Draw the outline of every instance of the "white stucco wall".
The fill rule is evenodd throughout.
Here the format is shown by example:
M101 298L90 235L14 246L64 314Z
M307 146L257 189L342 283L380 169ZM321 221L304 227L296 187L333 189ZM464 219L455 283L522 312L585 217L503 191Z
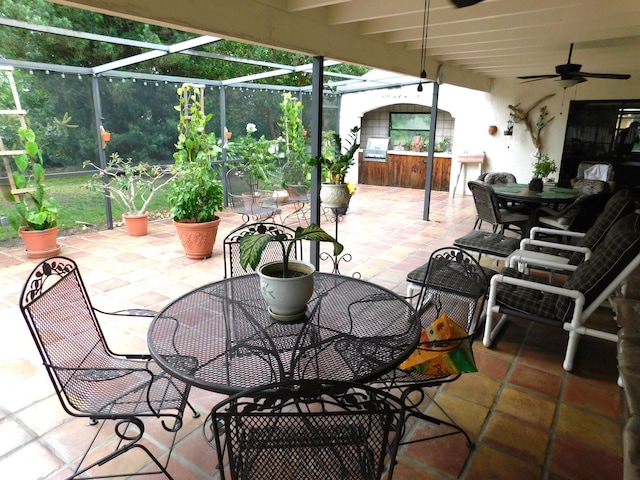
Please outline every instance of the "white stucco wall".
M565 90L559 87L550 79L522 84L518 79L497 79L490 94L445 84L440 87L438 109L450 112L455 121L453 148L454 159L452 164L451 193L460 167L455 158L457 154L486 152L486 158L482 171L507 171L513 173L520 182L525 183L530 180L535 159L530 155L535 147L523 123L515 123L512 136L504 136L510 111L508 105L520 104L520 108L529 109L535 102L549 94L555 94L532 110L533 124L538 116L540 107L546 105L553 120L542 132L543 152L548 154L560 166L567 117L571 100L640 99L640 79L614 80L592 79ZM418 92L416 85L388 90L375 90L343 95L341 104L340 133L344 137L353 125L361 125L361 119L364 113L386 105L398 103L414 103L427 106L432 104L432 84L426 84L422 93ZM477 177L477 169L460 178L460 185L466 185L466 181ZM347 177L348 181L357 181L357 166L353 166ZM490 125L497 125L498 131L493 137L487 132Z

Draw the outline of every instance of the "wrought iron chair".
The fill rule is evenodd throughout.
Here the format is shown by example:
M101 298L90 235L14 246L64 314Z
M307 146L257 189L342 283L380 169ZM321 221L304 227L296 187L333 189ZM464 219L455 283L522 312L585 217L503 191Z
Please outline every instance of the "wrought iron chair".
M323 480L330 479L373 480L380 479L388 463L388 480L392 478L397 447L403 424L404 408L399 399L387 392L366 385L349 382L299 380L272 384L243 391L226 399L215 406L204 425L204 433L207 441L215 447L220 461L219 468L222 480L226 478L223 453L228 452L228 471L232 480L257 480L286 479Z
M301 240L294 240L295 230L287 226L268 222L256 222L258 223L244 224L231 231L224 239L223 246L225 274L225 278L255 272L249 265L245 271L240 264L240 241L242 237L258 233L279 234L284 234L289 240L285 241L285 247L291 242L296 242L293 248L292 259L303 260L302 244ZM282 259L283 254L279 242L272 242L267 247L261 258L261 264Z
M295 218L299 225L308 225L310 220L310 209L309 205L310 199L309 187L307 183L305 168L301 162L287 162L282 169L282 176L288 195L286 203L294 205L294 210L286 215L286 217L281 222L287 224L289 219Z
M568 279L560 286L538 276L534 277L520 272L513 263L491 279L483 344L490 346L510 316L517 317L563 328L569 335L563 366L566 371L572 370L579 337L586 335L615 342L619 338L615 332L602 331L587 324L589 317L601 304L610 298L640 263L640 215L633 212L617 221L608 232L603 240L595 249L589 259L577 265L564 265L565 271L569 273ZM526 267L536 267L536 258L526 259ZM499 320L494 321L494 314L500 314ZM556 264L555 268L559 269L560 265Z
M92 306L77 266L73 260L63 257L52 257L41 262L30 275L21 293L20 308L63 408L71 416L91 418L91 424L103 421L71 478L102 478L141 475L135 472L113 475L85 476L97 474L98 467L134 449L141 449L155 465L147 474L163 474L168 478L172 478L167 469L177 432L181 427L185 406L189 405L195 417L199 415L187 401L189 386L165 374L148 354L116 354L109 349L98 320L98 314L128 317L154 315L150 310L129 310L110 313L101 311ZM144 417L159 417L165 430L172 433L172 440L166 460L162 464L141 441L145 430ZM114 449L96 461L88 455L107 420L115 421L115 432L118 439ZM175 358L176 362L196 361L189 358Z
M478 320L483 308L488 286L488 282L484 270L472 256L463 250L453 247L446 247L433 252L427 264L421 284L421 289L416 302L422 328L427 328L444 313L462 328L469 336L473 336ZM444 375L427 375L410 371L405 371L398 368L375 381L389 388L402 388L401 399L407 409L406 418L413 417L447 427L445 433L430 437L404 442L411 443L460 433L464 435L470 448L473 444L469 436L424 389L428 387L436 387L444 383L455 381L462 374ZM432 402L445 416L446 420L427 415L419 409L425 397L429 397ZM420 344L418 348L426 350L432 347L428 344ZM420 392L417 396L413 392Z
M273 193L259 190L255 179L250 172L242 167L235 167L228 170L226 176L229 205L236 213L241 214L244 222L255 221L272 218L276 215L280 214L281 210L275 204L269 205L265 205L263 201L264 197L269 196Z

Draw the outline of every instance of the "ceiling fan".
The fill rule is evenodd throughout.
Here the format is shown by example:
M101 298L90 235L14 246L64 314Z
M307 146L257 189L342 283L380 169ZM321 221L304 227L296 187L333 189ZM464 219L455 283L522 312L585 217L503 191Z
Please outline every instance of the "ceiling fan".
M524 83L550 78L556 78L558 83L564 87L572 86L578 83L585 82L587 78L616 79L622 80L629 79L631 75L625 74L601 73L590 73L581 71L582 65L571 63L571 58L573 47L573 42L570 47L567 63L555 66L556 74L538 75L521 76L517 79L527 80Z
M451 0L451 1L457 8L461 8L469 6L474 5L481 2L483 0Z

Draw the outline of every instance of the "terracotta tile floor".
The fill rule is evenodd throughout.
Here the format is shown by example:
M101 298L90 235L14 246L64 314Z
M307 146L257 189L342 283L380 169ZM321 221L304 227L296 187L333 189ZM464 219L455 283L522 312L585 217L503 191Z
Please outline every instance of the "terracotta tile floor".
M468 432L477 444L469 451L461 434L402 447L394 475L395 480L437 479L622 479L622 434L624 411L617 376L615 344L588 338L582 339L573 372L564 372L561 366L567 335L561 330L513 319L492 349L485 349L478 340L474 345L479 371L431 393ZM28 259L20 247L0 251L0 315L4 327L0 360L0 479L65 479L95 429L84 420L67 417L58 404L16 304L24 281L36 262ZM203 261L186 260L169 220L152 222L147 237L129 238L122 228L61 238L62 254L77 260L95 306L111 310L134 306L157 309L184 292L223 277L221 238L241 221L236 214L225 212L213 258ZM445 192L432 193L430 222L421 221L423 192L415 190L360 186L350 209L339 225L339 237L353 261L340 264L343 275L359 271L364 278L404 294L406 273L426 260L433 249L452 244L452 240L472 228L475 212L471 196L450 198ZM187 414L168 468L178 480L217 478L215 454L202 437L202 416L196 420ZM138 320L125 324L107 323L104 328L115 350L145 349L146 323ZM221 396L194 389L190 399L204 415ZM153 449L162 449L161 428L148 426ZM418 422L407 436L437 429ZM142 469L146 468L133 453L125 462ZM324 224L332 233L335 226Z

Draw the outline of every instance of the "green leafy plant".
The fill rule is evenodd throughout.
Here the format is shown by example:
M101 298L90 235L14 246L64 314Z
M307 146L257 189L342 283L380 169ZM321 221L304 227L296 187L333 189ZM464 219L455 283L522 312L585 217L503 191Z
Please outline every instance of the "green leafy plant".
M15 156L14 161L17 170L12 172L16 189L24 190L22 201L16 202L15 207L17 215L11 215L10 221L13 228L17 230L22 226L34 230L45 230L57 226L58 204L54 197L46 198L44 185L45 175L41 151L36 141L34 132L30 129L21 127L18 131L19 140L25 153ZM17 200L13 195L9 193L11 200Z
M236 141L227 143L227 157L230 159L242 160L241 164L246 172L251 174L254 180L261 183L263 186L274 177L278 169L276 165L276 160L279 153L279 146L277 140L268 140L263 136L256 138L252 135L257 131L256 125L250 122L246 126L246 134Z
M107 163L106 167L102 168L90 161L84 162L83 167L91 166L98 171L87 183L88 188L93 191L103 188L108 192L108 197L114 200L124 213L131 215L141 215L145 213L155 194L173 179L170 169L157 165L153 165L143 162L137 164L130 158L121 158L118 153L114 152Z
M175 172L169 197L173 217L175 221L201 223L214 220L217 212L223 209L224 194L222 184L212 166L212 161L218 157L222 149L216 140L215 133L206 133L207 122L212 118L212 114L205 114L202 109L200 88L186 84L176 90L181 102L174 108L180 112L180 119L177 127L179 134L174 155L175 165Z
M338 184L342 184L349 169L355 163L354 156L360 145L357 141L358 133L361 127L355 126L350 130L348 138L345 141L345 147L343 152L342 139L338 133L332 133L332 142L333 152L329 153L324 152L320 157L316 157L310 160L309 164L313 166L320 164L328 183Z
M557 168L555 162L545 153L538 161L532 164L534 168L533 173L535 177L546 178L552 173L556 172Z
M283 278L289 278L289 263L292 250L296 240L307 240L333 243L333 255L338 256L343 250L343 245L317 225L313 224L306 227L298 227L295 232L293 241L284 234L272 235L273 234L261 233L248 235L240 239L240 264L245 270L249 264L253 269L256 269L260 261L262 254L269 243L273 241L279 242L282 248ZM288 245L285 245L285 241L289 241Z

